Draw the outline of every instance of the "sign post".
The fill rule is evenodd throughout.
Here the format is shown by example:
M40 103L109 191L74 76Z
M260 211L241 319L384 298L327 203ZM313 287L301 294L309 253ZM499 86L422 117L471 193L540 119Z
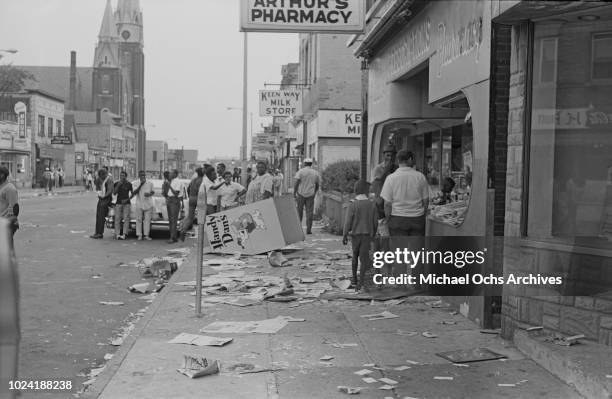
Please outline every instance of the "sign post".
M197 318L202 316L201 310L202 294L202 269L203 259L204 243L207 203L207 196L205 185L201 184L198 193L196 211L198 218L198 236L196 260L196 296L195 311Z

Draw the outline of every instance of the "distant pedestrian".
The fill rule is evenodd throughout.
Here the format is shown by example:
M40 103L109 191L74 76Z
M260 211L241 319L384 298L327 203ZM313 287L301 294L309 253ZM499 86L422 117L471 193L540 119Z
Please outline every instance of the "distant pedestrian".
M204 176L203 168L199 167L195 170L196 175L191 181L187 189L188 198L188 213L183 221L180 236L181 241L184 241L186 236L187 231L192 228L195 219L196 213L198 192ZM205 223L202 220L201 223Z
M43 182L43 186L46 192L52 191L52 174L49 168L47 167L43 173L42 178Z
M87 190L89 191L93 190L94 183L94 179L92 174L91 171L88 170L86 176L86 180Z
M250 183L247 189L246 198L246 202L247 204L256 202L273 197L273 178L267 171L267 164L263 161L259 161L256 166L257 171L257 175Z
M241 175L239 169L240 168L235 167L233 173L232 177L232 181L237 183L241 183Z
M59 168L58 171L58 184L60 188L63 187L64 183L64 179L65 175L63 170L61 169L63 168Z
M4 166L0 166L0 218L4 218L9 220L12 233L10 237L10 244L13 249L13 237L19 226L18 219L19 213L18 192L14 185L8 180L9 176L9 172L8 168Z
M216 191L219 195L220 203L220 211L225 210L233 208L239 206L238 199L247 193L246 189L240 184L231 180L233 176L230 171L226 171L224 177L224 184Z
M216 191L223 183L220 184L216 183L217 179L215 168L211 165L206 165L204 168L204 175L201 186L202 185L205 187L206 195L206 208L207 206L206 214L208 215L213 214L217 212L217 195Z
M304 167L297 172L295 176L294 196L296 200L298 215L301 223L303 218L304 208L306 208L306 212L307 234L312 234L312 229L314 206L315 197L320 185L320 178L318 172L312 168L313 159L307 157L304 161Z
M251 167L247 167L246 174L247 175L246 186L247 190L253 178L253 174L252 169Z
M131 217L131 205L130 200L133 193L133 186L127 179L127 172L121 170L120 175L120 180L114 184L113 194L117 196L115 208L114 224L115 230L115 239L120 240L125 240L129 232L130 221ZM122 222L123 224L123 231L121 235Z
M98 239L102 239L104 230L106 215L107 217L108 210L112 200L113 190L113 182L107 171L101 168L98 172L98 180L96 186L96 188L98 199L96 214L95 233L89 238Z
M53 184L54 188L59 188L59 173L57 167L57 165L53 170Z
M343 232L343 244L347 245L349 234L351 238L352 248L352 283L357 291L365 288L365 274L370 266L370 260L369 253L371 242L375 235L378 223L378 216L376 206L373 201L369 200L367 194L369 190L369 186L366 181L361 180L355 183L354 191L356 195L355 199L347 207ZM357 277L357 269L360 262L359 279Z
M425 223L429 200L429 185L425 176L413 168L414 162L414 155L411 151L401 150L397 155L399 167L396 171L387 177L381 191L381 196L384 201L385 216L388 221L390 236L425 236Z
M167 199L169 190L170 182L170 172L168 171L164 171L163 174L162 192L162 196Z
M281 196L284 190L283 189L283 181L284 177L282 173L281 173L279 169L275 169L277 170L273 170L273 180L274 196L277 197Z
M155 207L153 198L154 192L154 187L152 182L147 179L145 171L139 171L139 181L134 183L137 188L133 190L132 197L136 198L135 204L136 218L136 233L139 240L151 240L150 236L151 220L153 211Z
M185 188L178 178L179 172L174 168L169 175L169 179L168 191L166 201L168 215L168 219L170 235L170 239L167 243L174 243L178 241L178 219Z

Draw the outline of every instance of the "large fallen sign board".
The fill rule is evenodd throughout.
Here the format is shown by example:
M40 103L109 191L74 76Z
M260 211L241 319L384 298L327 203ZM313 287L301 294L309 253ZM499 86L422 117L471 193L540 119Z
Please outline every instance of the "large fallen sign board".
M232 254L238 252L248 255L252 255L264 253L304 240L304 234L297 213L294 200L291 196L284 196L277 198L264 200L206 216L204 253L225 253Z
M287 32L354 33L363 33L365 26L365 15L366 11L365 0L240 0L241 22L241 31Z

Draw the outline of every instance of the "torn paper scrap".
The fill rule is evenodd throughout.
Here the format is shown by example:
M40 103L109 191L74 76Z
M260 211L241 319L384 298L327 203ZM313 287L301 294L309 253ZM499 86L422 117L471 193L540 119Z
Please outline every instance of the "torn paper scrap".
M329 361L333 359L334 359L334 357L329 355L327 355L322 357L318 360L323 361Z
M378 388L380 390L390 390L394 389L394 387L390 385L384 385Z
M102 305L115 306L122 306L126 303L122 302L114 301L101 301L98 303Z
M399 316L387 311L382 311L384 312L376 314L362 315L361 317L366 319L370 321L398 318Z
M177 369L178 372L187 376L191 378L196 378L215 374L219 373L219 364L218 360L209 361L207 358L201 357L193 357L188 355L184 355L183 364L181 368Z
M370 374L374 371L367 369L363 369L355 372L353 373L360 376L368 375L366 374Z
M437 380L452 380L455 378L451 376L434 376L434 379Z
M374 378L370 377L366 377L361 379L363 380L363 381L369 384L373 383L377 383L378 381Z
M201 329L200 332L211 333L249 333L272 334L276 333L288 324L287 320L281 316L275 318L257 321L233 322L222 321L214 322Z
M393 369L395 370L398 371L402 371L412 368L409 366L402 365L404 366L400 366Z
M387 378L380 378L379 381L385 384L392 385L398 384L398 382L394 380Z
M176 344L186 344L198 346L223 346L232 341L234 338L224 338L207 336L185 333L181 333L167 343Z
M339 386L337 387L340 392L345 393L351 395L355 394L359 394L362 389L361 387L353 387L343 386Z

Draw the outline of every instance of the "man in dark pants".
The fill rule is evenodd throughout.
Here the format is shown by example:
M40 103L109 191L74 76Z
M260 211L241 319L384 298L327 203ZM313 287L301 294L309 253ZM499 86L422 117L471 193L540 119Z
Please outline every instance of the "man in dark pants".
M168 187L168 192L166 200L167 207L170 236L168 243L174 243L178 241L178 233L177 231L178 219L182 202L184 189L183 185L178 178L178 170L174 169L170 174L170 181Z
M110 204L112 200L113 190L113 182L106 169L100 169L98 173L99 177L97 184L97 190L98 200L96 214L96 220L95 233L89 238L98 239L102 239L105 225L105 218L107 215Z
M195 171L197 176L191 180L188 189L189 205L188 213L184 220L182 224L182 228L180 233L180 237L181 241L185 241L186 233L192 227L194 222L197 204L197 199L198 193L204 174L203 168L199 167ZM200 221L203 223L205 221Z
M391 250L400 247L408 241L408 245L421 249L422 239L425 235L426 216L429 202L429 185L425 176L420 172L414 169L414 155L411 151L401 150L397 155L399 167L396 171L387 177L381 191L381 196L384 201L385 218L387 219L391 241ZM408 236L416 237L410 240L401 239ZM412 269L416 273L421 272L420 266L418 270Z
M14 185L8 180L10 172L6 166L0 166L0 218L5 218L9 220L10 224L11 234L9 238L11 248L13 248L13 237L19 226L18 219L19 213L18 192Z
M304 161L304 167L298 171L295 177L294 196L297 203L297 210L301 224L303 217L304 206L306 209L307 234L312 234L313 213L315 196L319 188L319 184L320 180L318 172L312 168L313 159L307 158Z

